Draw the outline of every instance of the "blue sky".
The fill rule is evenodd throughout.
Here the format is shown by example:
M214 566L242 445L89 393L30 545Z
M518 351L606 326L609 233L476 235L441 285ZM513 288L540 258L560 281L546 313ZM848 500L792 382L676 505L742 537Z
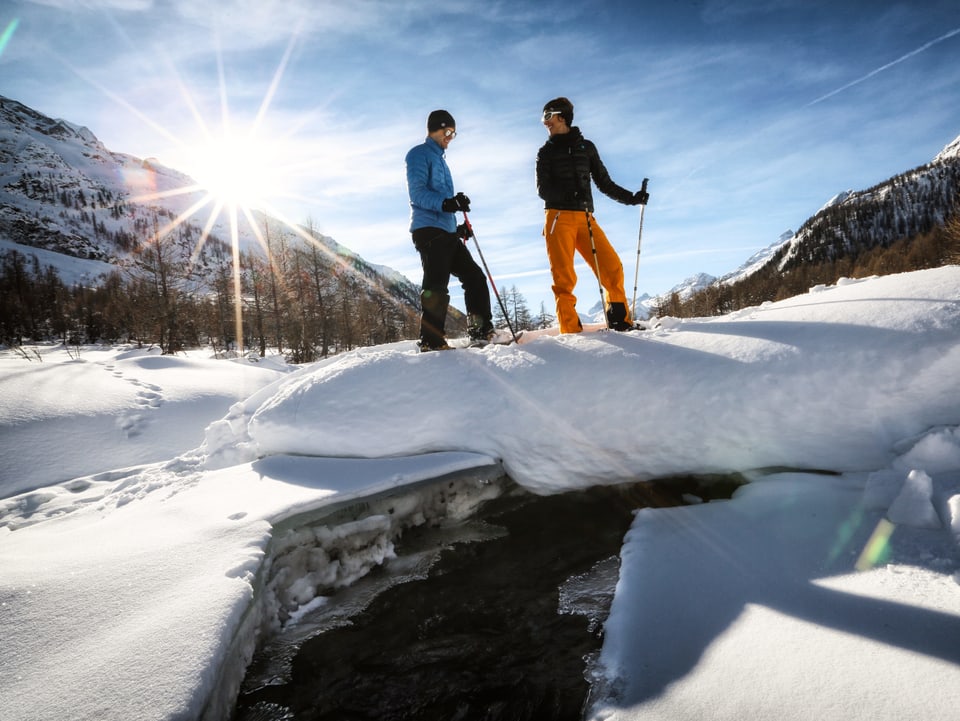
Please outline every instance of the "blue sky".
M472 222L498 288L517 286L534 311L553 302L541 233L543 211L534 184L534 155L547 136L538 119L544 101L563 94L575 103L575 123L596 143L614 181L633 189L650 177L639 270L639 294L663 292L700 271L720 276L801 223L840 190L862 189L928 161L960 133L960 4L953 0L923 2L780 0L746 0L586 2L326 0L255 1L151 0L8 1L0 5L0 93L49 115L87 126L112 150L158 160L213 184L208 151L224 136L243 139L239 156L261 182L249 192L297 223L306 221L372 262L393 267L419 283L419 261L410 241L403 158L409 147L423 141L426 114L442 106L457 118L458 136L446 154L458 188L473 199ZM620 252L632 296L638 239L639 209L617 204L596 192L596 217ZM598 301L597 283L583 266L577 292L581 312Z

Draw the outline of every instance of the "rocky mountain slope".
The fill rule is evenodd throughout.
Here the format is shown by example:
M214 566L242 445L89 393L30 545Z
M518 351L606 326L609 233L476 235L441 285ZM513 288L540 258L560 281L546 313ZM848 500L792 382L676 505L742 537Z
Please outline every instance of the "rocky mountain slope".
M61 119L52 119L16 101L0 96L0 240L5 248L17 246L51 252L42 254L43 263L58 267L60 258L76 272L77 261L96 261L89 264L91 279L103 273L103 262L117 267L135 263L138 255L158 233L174 240L174 244L190 256L199 279L210 272L211 265L228 253L230 233L224 213L208 226L211 204L192 212L206 195L191 178L152 159L142 159L107 149L90 130ZM399 273L370 263L327 236L312 234L331 268L336 265L356 275L360 286L378 294L383 291L396 302L414 309L418 303L419 289ZM241 222L238 245L243 252L262 252L254 231ZM253 215L261 229L266 225L296 241L301 235L256 211Z

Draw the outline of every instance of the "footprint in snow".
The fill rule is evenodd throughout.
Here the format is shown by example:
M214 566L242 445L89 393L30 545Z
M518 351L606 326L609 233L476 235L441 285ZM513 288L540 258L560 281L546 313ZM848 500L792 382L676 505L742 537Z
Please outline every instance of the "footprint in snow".
M125 380L136 388L135 404L138 408L149 411L158 409L164 402L162 388L158 385L142 381L136 378L127 378L121 370L111 363L103 367L114 376ZM125 413L118 418L117 426L121 432L125 433L128 438L140 436L149 420L147 416L142 413L134 411Z

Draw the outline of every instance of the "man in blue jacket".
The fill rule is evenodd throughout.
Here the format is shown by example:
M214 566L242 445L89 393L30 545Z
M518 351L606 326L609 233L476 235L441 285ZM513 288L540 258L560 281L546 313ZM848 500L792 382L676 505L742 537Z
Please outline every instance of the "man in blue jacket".
M420 255L423 271L421 299L420 351L450 350L444 334L444 326L449 304L448 286L451 274L459 279L463 289L471 341L478 343L489 341L494 333L489 292L484 272L471 256L465 244L470 235L466 224L457 226L456 211L470 212L470 200L462 192L455 193L452 177L445 159L445 151L456 135L456 124L451 114L445 110L435 110L428 116L427 127L428 135L423 143L412 148L406 155L406 176L411 209L411 230L413 242Z

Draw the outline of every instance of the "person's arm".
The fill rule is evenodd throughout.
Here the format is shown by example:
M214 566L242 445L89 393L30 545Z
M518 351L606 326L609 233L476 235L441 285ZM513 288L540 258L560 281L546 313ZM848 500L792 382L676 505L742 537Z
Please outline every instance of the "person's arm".
M635 193L622 187L613 181L603 163L596 148L593 143L588 141L591 175L594 182L599 190L612 199L618 202L630 205L635 204Z
M408 192L411 205L427 210L438 212L442 210L442 204L445 198L444 194L435 191L430 188L431 169L429 159L426 153L420 150L421 145L408 152L406 159L406 171Z

